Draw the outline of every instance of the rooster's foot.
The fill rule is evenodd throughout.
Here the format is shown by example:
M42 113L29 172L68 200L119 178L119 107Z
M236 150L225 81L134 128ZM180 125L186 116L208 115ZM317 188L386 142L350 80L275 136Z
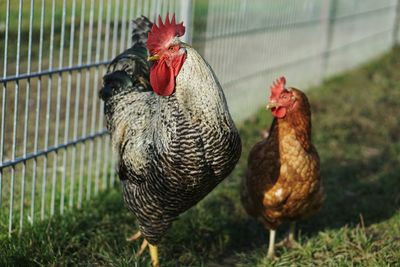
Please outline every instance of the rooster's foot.
M146 249L148 246L149 248L149 250L153 267L158 267L160 266L158 256L158 250L157 246L154 246L148 243L149 242L145 239L144 239L139 249L136 253L136 257L140 257ZM129 242L134 242L139 239L142 235L143 234L139 231L138 231L130 237L126 239Z

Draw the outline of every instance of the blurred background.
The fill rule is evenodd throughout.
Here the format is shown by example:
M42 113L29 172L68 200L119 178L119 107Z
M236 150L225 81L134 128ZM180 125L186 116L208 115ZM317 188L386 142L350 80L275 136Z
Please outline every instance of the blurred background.
M383 199L374 199L378 205L371 208L368 201L360 206L351 207L335 225L358 224L362 210L377 210L369 215L375 222L395 216L400 200L394 179L400 180L393 168L399 164L399 120L390 117L398 115L399 77L395 69L399 67L399 50L395 48L400 40L400 0L222 0L218 1L204 0L0 0L0 241L20 233L23 239L25 227L40 229L41 222L68 213L66 217L75 218L70 212L100 200L98 194L106 199L111 198L111 207L122 205L113 194L117 179L114 172L109 138L104 128L103 108L98 93L107 64L130 45L131 20L141 14L153 19L159 14L175 13L186 26L187 33L183 38L194 46L213 68L224 89L230 110L243 135L245 147L240 166L220 191L217 206L239 206L236 191L239 177L243 174L248 149L260 136L261 131L268 128L270 119L260 109L266 102L271 82L281 75L285 75L289 85L310 91L317 134L315 140L325 163L328 188L338 191L356 173L357 179L343 190L344 194L333 198L324 214L328 215L336 205L346 205L363 194L376 196L376 184L364 187L367 180L357 180L359 174L371 175L371 181L378 178L381 169L388 181L381 189ZM194 264L207 262L204 258L220 257L233 251L231 246L216 245L211 251L200 249L199 255L181 253L182 263ZM235 221L226 214L230 226L243 230L244 235L252 236L253 231ZM324 229L323 224L335 219L327 216L325 220L305 228ZM199 208L185 217L186 222L194 219L203 208ZM230 244L223 233L221 239L210 244ZM186 247L192 248L182 233L181 242ZM250 266L264 263L246 259ZM387 204L386 200L391 203L382 216L382 207ZM23 251L22 247L14 247L14 251ZM242 245L244 238L237 241Z

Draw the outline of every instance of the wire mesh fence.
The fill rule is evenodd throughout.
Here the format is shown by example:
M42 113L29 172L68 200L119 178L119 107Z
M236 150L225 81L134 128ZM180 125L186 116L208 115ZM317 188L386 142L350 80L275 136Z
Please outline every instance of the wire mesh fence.
M11 1L1 1L1 30L2 40L0 48L3 53L3 76L0 80L2 87L1 99L0 166L0 233L11 233L17 229L22 230L24 224L49 217L56 213L63 214L66 208L78 207L102 190L114 184L115 178L111 162L109 138L104 128L102 105L98 97L98 92L105 67L113 57L128 47L130 43L130 19L143 14L151 18L156 14L170 12L180 13L180 1L172 1L84 0L80 1L52 0Z
M193 36L195 45L201 48L204 56L213 67L223 85L231 111L235 119L242 120L255 112L266 100L268 86L277 76L285 74L290 85L304 87L320 83L324 78L353 67L386 51L395 43L399 41L398 32L399 19L398 0L328 0L324 1L308 0L257 1L249 0L223 0L221 1L208 1L207 15L200 24L199 17L195 14L195 27L202 23L205 29L204 33Z
M399 40L399 0L326 0L285 0L277 1L247 0L197 0L193 1L185 0L128 0L21 0L17 1L0 0L0 52L3 57L0 64L4 73L0 79L0 234L9 234L23 230L24 225L83 205L83 203L115 183L109 139L104 127L102 104L97 95L101 84L101 78L109 61L130 45L130 20L142 14L152 19L158 14L176 13L177 17L185 20L187 30L186 41L193 39L193 45L213 67L225 91L230 109L235 119L240 121L249 116L264 103L267 95L267 85L278 75L285 74L291 85L302 86L316 84L326 77L353 67L387 50Z

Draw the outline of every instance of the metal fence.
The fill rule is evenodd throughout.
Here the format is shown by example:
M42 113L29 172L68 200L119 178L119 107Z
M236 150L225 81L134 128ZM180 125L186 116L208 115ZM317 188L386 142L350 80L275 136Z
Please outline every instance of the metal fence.
M208 5L208 14L204 18L205 32L193 36L195 44L202 49L204 56L213 67L223 85L231 111L236 120L240 121L252 114L265 103L271 81L284 73L289 84L305 89L312 85L318 84L325 78L354 67L386 51L399 41L399 0L287 0L274 1L238 0L229 0L213 1L209 0ZM199 24L199 19L195 14L195 26Z
M266 101L268 84L278 75L285 74L290 84L303 87L318 83L327 76L346 70L387 50L399 40L399 0L282 0L278 1L252 0L172 0L168 1L126 0L29 0L10 1L0 0L0 51L3 57L0 63L3 70L0 99L0 237L22 229L25 224L34 222L82 205L102 190L114 185L115 177L113 170L109 139L104 127L102 105L98 98L97 93L101 85L101 78L109 61L130 45L130 20L142 14L153 19L156 14L176 13L187 25L186 41L193 39L193 45L210 63L223 85L231 111L238 122L255 112Z
M62 1L48 0L12 1L0 1L0 15L1 42L0 47L3 52L3 76L0 80L1 88L0 175L0 233L11 233L16 229L21 230L26 222L32 223L38 219L44 219L56 213L63 214L66 208L81 207L83 203L99 192L114 184L115 175L111 166L110 145L108 136L104 128L102 104L98 97L98 91L101 85L101 78L109 61L130 45L130 20L142 14L152 18L158 13L175 12L180 17L180 8L188 8L177 1L82 0Z

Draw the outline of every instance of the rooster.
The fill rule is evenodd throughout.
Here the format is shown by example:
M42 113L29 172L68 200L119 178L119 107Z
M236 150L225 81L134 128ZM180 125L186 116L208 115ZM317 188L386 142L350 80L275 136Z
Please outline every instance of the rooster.
M248 157L248 167L242 183L241 199L244 207L249 215L261 219L265 227L270 230L270 235L268 253L268 258L275 258L275 239L276 229L285 221L291 221L290 231L284 242L287 246L298 246L295 240L295 221L310 215L319 210L322 204L324 196L320 173L320 163L317 151L311 142L311 114L309 102L305 94L296 88L285 88L286 78L280 77L271 88L271 95L266 109L271 109L274 119L270 128L269 136L253 146Z
M228 110L224 94L215 74L206 61L190 46L179 39L186 31L182 23L176 23L175 14L170 21L168 14L164 23L159 15L157 25L142 16L133 21L132 47L116 57L110 64L103 79L103 87L100 91L100 96L105 103L104 110L108 130L111 134L113 150L117 160L116 169L122 184L125 205L135 214L140 230L127 240L133 241L142 236L144 239L138 254L141 254L148 245L153 266L159 266L157 245L176 218L203 198L232 171L241 154L241 140Z

